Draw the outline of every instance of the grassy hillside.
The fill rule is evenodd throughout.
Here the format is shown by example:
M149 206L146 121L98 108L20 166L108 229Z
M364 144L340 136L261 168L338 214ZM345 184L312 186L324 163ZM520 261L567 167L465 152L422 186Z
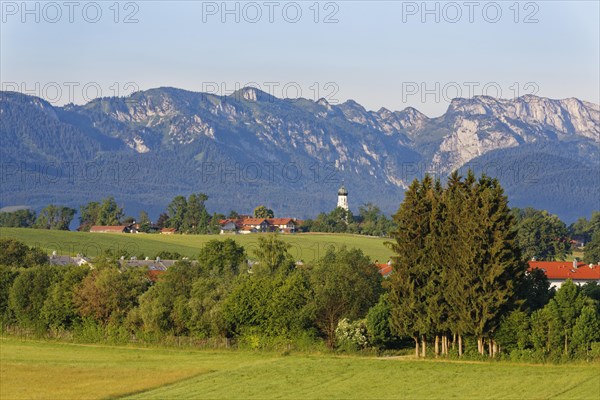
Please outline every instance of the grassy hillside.
M113 398L117 397L170 399L199 398L257 398L432 399L460 398L465 399L515 398L524 399L596 399L600 390L599 365L525 365L502 363L415 361L409 358L346 357L328 355L281 355L273 353L121 347L52 343L1 338L0 345L2 362L0 369L0 399Z
M69 254L74 255L79 253L91 256L97 255L108 249L118 250L123 249L134 255L142 255L151 257L161 250L175 251L185 256L192 257L198 253L198 249L209 240L231 238L245 247L250 257L260 234L238 235L175 235L145 234L118 234L41 230L21 228L0 228L0 237L8 237L22 241L31 246L39 247L49 253L56 251L60 254ZM290 252L296 259L310 261L323 255L328 247L345 245L362 249L371 259L386 262L392 254L384 245L386 239L344 234L296 234L294 235L280 235L281 238L292 245Z

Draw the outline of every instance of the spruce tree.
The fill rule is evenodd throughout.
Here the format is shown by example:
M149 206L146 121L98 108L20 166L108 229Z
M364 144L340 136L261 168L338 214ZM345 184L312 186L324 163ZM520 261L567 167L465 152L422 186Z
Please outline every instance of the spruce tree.
M501 316L513 309L517 303L517 289L525 276L526 264L522 261L516 241L516 233L506 197L497 180L482 176L478 181L470 170L464 181L457 173L451 175L446 189L426 175L422 182L414 181L406 192L404 200L393 219L399 228L391 235L395 241L388 244L394 252L394 272L390 281L391 323L396 333L414 337L418 356L418 338L422 339L422 354L425 355L426 335L435 335L436 355L439 354L439 334L442 338L442 352L447 353L446 332L452 332L459 337L459 354L462 354L462 335L473 334L478 338L478 351L483 354L484 337L488 339L490 355L495 353L493 333L499 324Z
M390 234L394 242L387 242L389 247L394 251L395 255L392 259L394 267L394 273L390 278L391 322L395 334L411 336L415 341L415 350L417 357L419 353L419 338L422 338L423 356L426 350L424 336L430 331L428 322L426 285L430 263L427 252L430 243L427 239L431 228L432 192L432 179L427 175L421 183L415 179L405 194L405 198L398 211L393 218L399 228Z

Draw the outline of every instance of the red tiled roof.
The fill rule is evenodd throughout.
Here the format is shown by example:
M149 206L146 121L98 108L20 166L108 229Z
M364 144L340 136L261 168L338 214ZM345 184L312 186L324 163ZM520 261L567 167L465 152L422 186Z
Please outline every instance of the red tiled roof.
M290 222L294 224L295 224L294 220L291 218L271 218L267 220L271 225L286 225L290 223Z
M148 270L147 272L149 279L153 281L153 282L157 282L160 276L161 275L165 273L167 271L155 270Z
M122 232L128 227L126 226L93 226L90 228L90 232Z
M573 262L563 261L529 261L529 269L542 269L550 280L555 279L591 280L600 280L600 266L596 263L590 268L588 264L581 262L577 262L577 268L574 269Z
M385 277L391 274L393 270L393 269L392 265L390 265L386 263L387 264L376 264L376 265L378 268L380 274Z
M172 233L176 232L176 228L162 228L161 231L163 233Z
M266 219L262 218L245 218L247 219L243 219L241 222L242 225L259 225L265 222L269 223L268 222Z
M588 264L581 262L577 262L577 268L573 268L573 262L559 261L529 261L529 269L542 269L548 278L552 280L566 279L579 280L596 280L600 281L600 265L596 264L590 268ZM378 263L377 266L380 274L385 277L393 272L393 267L387 263L383 264Z

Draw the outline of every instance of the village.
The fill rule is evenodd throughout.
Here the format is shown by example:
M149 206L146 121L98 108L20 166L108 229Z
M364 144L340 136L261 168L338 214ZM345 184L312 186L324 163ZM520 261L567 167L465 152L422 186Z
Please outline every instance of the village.
M528 269L530 273L537 269L543 272L548 279L551 288L558 289L568 278L578 285L583 285L589 282L595 282L600 284L600 264L587 264L576 259L572 261L537 261L534 256L528 263ZM304 221L296 218L259 218L249 215L240 215L235 218L227 218L219 220L220 235L229 235L263 233L296 234ZM147 268L151 279L155 280L170 267L174 265L178 260L149 259L139 260L135 257L126 259L122 256L119 262L122 268L143 267ZM92 226L89 231L93 233L121 233L132 234L141 233L139 224L134 222L130 224L114 226ZM91 259L80 255L74 257L57 255L55 251L50 257L50 263L56 265L65 265L74 264L78 265L91 264ZM343 184L337 192L337 208L349 211L348 191ZM383 278L388 278L393 272L393 267L391 259L384 264L375 259L374 263ZM152 224L152 232L169 235L178 233L175 228L159 228ZM298 260L296 265L302 265L304 261ZM250 267L253 263L252 260L248 262Z
M580 286L590 282L594 282L600 285L600 263L594 264L587 264L576 259L572 261L540 261L532 260L528 261L528 272L533 274L534 270L541 270L546 276L550 284L550 288L559 289L567 279L572 280L576 285ZM156 281L160 275L175 264L180 260L166 260L159 257L152 259L146 257L142 260L132 257L128 259L121 257L118 262L122 268L134 268L139 267L148 269L148 274L151 280ZM64 266L71 265L88 265L92 268L93 262L92 258L79 254L75 256L59 255L54 251L49 257L49 263L53 265L60 265ZM379 273L384 279L390 277L394 270L392 260L382 263L375 259L374 263L377 268ZM303 261L299 260L295 262L297 266L303 265ZM249 269L255 262L248 260ZM181 261L189 261L186 257Z
M223 219L219 220L220 234L237 234L266 233L268 232L275 233L289 234L298 232L298 227L302 224L301 220L294 218L257 218L247 215L242 215L238 218L232 219ZM136 223L113 226L92 226L89 231L93 233L143 233L140 229L140 224ZM159 228L154 225L150 227L152 232L169 235L178 233L176 228Z
M239 215L235 218L223 218L218 221L220 234L240 234L263 233L269 232L273 233L290 234L297 233L303 221L297 218L283 217L285 218L261 218L256 216L246 215ZM90 227L89 232L96 233L142 233L141 224L134 222L122 225L94 225ZM348 191L343 184L337 192L337 207L347 211L349 210L348 195ZM179 233L176 228L168 227L160 227L155 224L151 224L149 228L149 233L172 234Z

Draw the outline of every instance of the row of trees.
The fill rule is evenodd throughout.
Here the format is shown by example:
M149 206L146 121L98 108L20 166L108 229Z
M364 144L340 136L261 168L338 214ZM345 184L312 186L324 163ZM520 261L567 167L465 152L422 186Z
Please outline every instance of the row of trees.
M518 306L518 290L524 279L528 264L523 262L516 239L517 235L508 202L497 180L483 176L478 181L470 171L464 180L455 172L444 189L439 180L433 181L428 175L421 181L415 180L408 189L404 200L394 218L399 228L392 233L395 271L390 280L391 321L393 329L399 334L412 337L415 343L415 353L425 355L428 338L435 337L435 354L448 354L448 336L458 337L458 354L462 355L462 339L464 335L472 335L477 338L478 353L485 353L484 340L488 340L490 356L498 352L494 336L503 315Z
M23 209L10 212L0 212L0 226L5 227L14 227L44 229L67 230L77 210L68 207L55 205L51 204L42 209L38 215L34 210L27 209Z
M100 202L90 202L85 205L80 207L80 217L79 215L80 225L79 230L88 231L92 226L97 225L107 226L120 225L125 216L123 208L118 205L114 197L111 196L106 198Z
M545 211L528 208L523 209L513 208L512 213L515 220L518 233L517 242L522 253L524 259L529 260L535 257L538 260L550 261L555 260L563 260L571 253L575 246L584 245L584 256L583 261L594 264L600 262L600 211L593 212L590 220L582 217L568 227L556 216Z
M197 259L180 261L154 282L144 268L125 268L114 258L100 257L94 260L94 269L84 266L49 266L39 252L13 240L0 239L1 254L12 254L11 258L0 258L0 317L4 328L15 326L40 332L100 332L99 336L84 336L84 340L102 340L103 336L116 331L125 342L134 336L139 340L158 340L173 336L185 336L199 338L234 338L258 348L275 340L291 343L302 337L316 344L322 338L330 348L357 349L374 347L382 349L403 347L407 335L405 327L425 326L429 323L441 326L434 316L441 303L415 303L415 310L406 310L403 300L397 297L397 277L384 282L370 260L358 249L330 249L321 259L307 265L297 265L288 252L288 245L274 236L261 236L253 253L254 263L248 263L245 249L231 239L210 241L201 249ZM539 271L534 275L526 275L521 287L528 289L516 293L514 303L521 306L501 311L493 337L498 352L507 354L535 352L538 361L573 356L588 357L595 342L600 341L598 324L600 297L600 285L587 284L582 290L569 281L553 296L546 277ZM421 338L421 355L427 354L427 343L441 345L442 353L460 355L463 341L468 352L479 337L465 329L458 335L435 341L431 334ZM476 325L482 308L468 311ZM419 316L420 312L430 313L428 319ZM435 283L426 283L424 287L431 288ZM453 288L443 287L446 293Z
M590 220L583 218L568 226L555 215L543 210L513 208L511 212L518 232L516 240L524 260L564 260L572 251L572 239L585 243L584 261L590 263L600 262L600 212L594 212ZM202 193L190 195L187 199L183 196L176 196L169 204L166 211L159 216L156 224L152 224L147 212L142 210L138 218L126 217L123 209L112 196L98 202L92 202L80 207L80 230L87 231L94 225L117 225L138 222L141 232L152 232L165 227L177 229L181 233L195 234L219 232L218 220L226 218L237 219L240 215L233 210L228 214L209 214L205 206L208 196ZM396 227L394 220L389 218L376 206L370 202L359 207L359 213L356 217L352 212L338 207L329 213L321 213L314 219L305 220L300 231L363 234L373 236L388 236ZM68 230L76 211L68 207L49 205L38 214L28 209L0 213L0 227L30 227L42 229L53 229ZM256 218L274 218L274 211L261 204L253 210Z
M389 219L377 206L371 203L367 203L359 207L359 213L356 217L351 211L338 207L329 213L320 213L314 220L309 219L304 222L302 229L306 231L317 232L348 233L352 233L373 236L388 236L395 226L393 220Z
M574 354L583 358L589 356L593 342L600 342L600 286L595 283L589 283L580 288L568 279L545 306L533 311L526 309L518 309L504 316L495 335L496 339L501 343L505 351L514 354L527 354L532 351L538 355L549 355L552 359L571 358Z
M36 265L29 267L0 266L0 299L3 324L41 331L77 329L80 325L92 323L100 327L124 328L131 334L153 335L157 337L169 335L187 335L201 338L216 337L247 337L252 336L290 338L305 334L314 337L322 335L329 346L335 347L335 330L341 318L360 319L376 303L382 290L381 277L373 264L360 250L343 248L336 250L330 249L323 258L310 265L298 268L288 250L290 246L273 235L261 237L254 253L255 263L249 267L245 250L231 239L210 241L201 250L196 261L183 260L171 267L154 285L145 270L138 268L123 269L116 260L101 258L94 261L94 267Z
M592 341L600 340L598 335L587 328L587 321L594 327L598 318L598 312L590 298L580 295L572 282L565 284L553 300L548 282L542 271L527 272L526 260L533 254L543 254L545 258L564 257L567 249L563 240L545 240L566 235L566 227L553 216L532 209L510 210L502 189L497 180L483 176L478 179L470 172L464 179L454 172L445 187L428 177L412 183L400 208L393 218L399 228L392 233L395 270L389 282L389 304L391 328L397 335L413 337L415 345L415 353L425 355L428 341L433 341L435 355L448 354L449 337L461 356L463 351L462 341L464 335L476 338L478 353L494 356L499 352L499 344L506 345L510 351L515 336L531 338L518 349L530 348L549 353L557 353L556 338L564 339L564 354L569 355L568 341L579 317L578 345L587 352ZM510 330L517 321L532 321L527 327L519 326L518 334ZM534 252L522 257L521 250ZM590 309L583 307L584 302L588 304Z
M161 214L156 225L160 227L176 228L178 232L194 234L209 233L217 233L219 229L218 221L220 216L215 215L211 218L204 203L208 200L208 196L202 193L196 194L192 193L187 199L183 196L176 196L169 204L166 212Z

